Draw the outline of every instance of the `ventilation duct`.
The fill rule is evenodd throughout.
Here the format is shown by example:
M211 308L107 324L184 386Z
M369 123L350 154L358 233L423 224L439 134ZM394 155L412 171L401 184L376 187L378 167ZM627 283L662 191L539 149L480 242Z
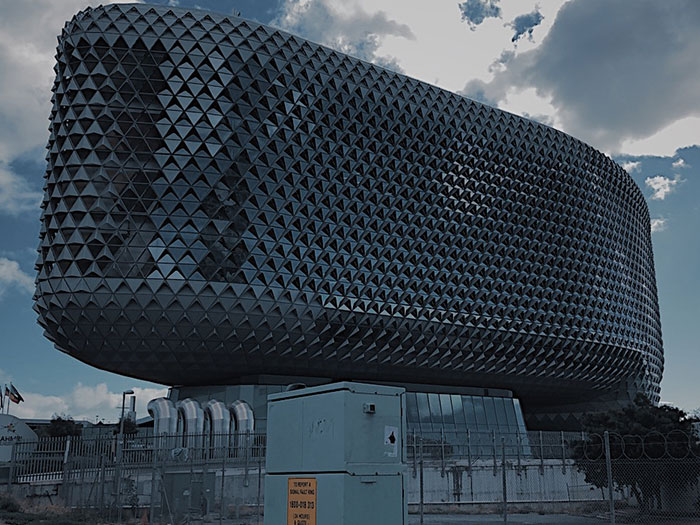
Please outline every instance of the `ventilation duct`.
M236 400L230 404L230 411L233 416L233 419L231 428L231 432L243 433L248 432L254 432L254 415L250 406L247 402L240 400Z
M176 409L171 400L163 397L152 399L147 406L147 410L149 414L153 419L154 426L153 431L153 436L171 436L176 434L177 428L178 414Z
M223 449L228 441L228 435L231 425L231 413L223 402L216 400L210 400L204 406L204 436L210 450L210 457L213 451Z
M176 406L178 415L177 424L177 434L182 437L182 447L200 447L202 442L201 438L204 431L204 413L199 403L191 398L187 398L177 402Z

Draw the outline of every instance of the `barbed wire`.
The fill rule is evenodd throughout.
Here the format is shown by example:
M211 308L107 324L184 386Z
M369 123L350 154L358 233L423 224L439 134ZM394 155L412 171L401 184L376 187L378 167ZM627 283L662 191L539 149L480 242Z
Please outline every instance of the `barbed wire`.
M653 431L643 435L633 434L608 433L611 459L616 460L624 459L629 460L664 460L673 459L677 460L694 459L700 459L700 442L697 435L679 430L675 430L665 434L657 431ZM583 440L569 442L569 446L573 449L573 457L593 461L605 458L605 438L603 434L593 433L588 433Z

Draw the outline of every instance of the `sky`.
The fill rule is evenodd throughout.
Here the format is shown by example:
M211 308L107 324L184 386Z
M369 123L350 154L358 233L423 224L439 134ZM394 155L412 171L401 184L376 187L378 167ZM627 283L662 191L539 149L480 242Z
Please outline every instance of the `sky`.
M700 2L693 0L465 0L235 0L160 0L155 3L193 7L255 19L424 81L563 130L611 156L625 168L643 191L650 211L665 354L662 400L690 411L700 408L699 354L700 328L700 127L700 32ZM166 394L166 387L97 370L58 351L44 338L31 306L41 201L56 38L67 19L96 0L0 0L0 335L0 384L12 381L27 401L12 406L11 413L25 417L48 418L57 413L88 420L116 420L122 390L134 388L140 418L149 399Z

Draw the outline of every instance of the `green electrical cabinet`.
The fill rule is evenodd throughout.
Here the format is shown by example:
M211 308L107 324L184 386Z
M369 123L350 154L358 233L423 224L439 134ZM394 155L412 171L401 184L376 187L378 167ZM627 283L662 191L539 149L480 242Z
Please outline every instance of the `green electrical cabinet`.
M346 382L300 389L268 396L268 416L265 491L265 525L405 525L407 521L404 450L405 440L405 414L403 388Z

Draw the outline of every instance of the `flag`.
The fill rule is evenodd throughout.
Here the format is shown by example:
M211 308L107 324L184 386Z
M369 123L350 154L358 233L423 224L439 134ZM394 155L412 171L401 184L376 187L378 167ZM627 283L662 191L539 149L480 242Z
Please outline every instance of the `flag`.
M15 403L18 404L24 400L20 393L18 391L11 382L10 384L10 388L9 393L10 400Z

